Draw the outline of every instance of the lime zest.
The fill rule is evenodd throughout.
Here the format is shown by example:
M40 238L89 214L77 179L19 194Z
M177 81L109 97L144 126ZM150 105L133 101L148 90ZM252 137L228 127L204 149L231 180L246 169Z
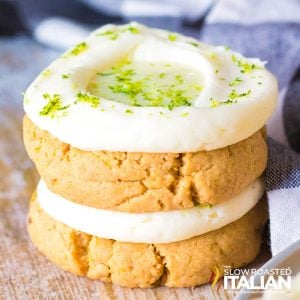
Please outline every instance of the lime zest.
M77 104L79 102L91 104L89 105L94 108L98 107L100 103L100 99L98 97L85 92L78 92L76 95L76 99L75 104Z
M229 86L234 86L238 85L242 82L244 81L239 77L236 77L236 78L232 80L229 84Z
M103 36L113 41L118 39L119 35L117 31L108 30L104 32L102 32L97 34L97 36Z
M140 33L140 29L135 26L131 24L122 29L106 30L107 31L97 33L96 36L101 36L105 37L110 40L114 41L118 39L119 38L121 33L129 33L135 35Z
M187 43L193 46L198 48L199 46L199 44L197 42L189 41Z
M131 62L127 59L124 63L124 61L113 67L107 70L96 74L105 77L113 76L110 78L104 78L98 83L98 92L97 93L104 89L107 90L108 95L103 96L104 98L121 99L115 101L119 102L126 101L128 105L139 107L141 106L164 107L171 110L179 106L190 106L197 93L202 91L203 87L196 82L185 85L186 79L184 75L185 74L168 72L160 69L161 73L156 73L149 68L149 73L146 73L141 76L137 72ZM95 93L91 87L90 93ZM156 83L158 78L163 80ZM156 65L152 63L149 63L149 66ZM168 67L164 64L161 68ZM152 80L155 80L153 84ZM111 94L116 94L115 96Z
M240 69L240 72L243 73L251 73L256 70L261 69L263 68L252 63L247 62L245 59L238 59L234 54L233 56L232 54L231 59Z
M182 117L187 117L189 114L189 112L184 112L182 113L181 114Z
M70 78L71 74L69 73L67 74L63 74L61 75L62 79L66 79Z
M241 93L239 93L234 89L233 88L229 95L228 93L227 100L225 101L220 101L216 99L212 98L210 98L210 108L214 108L219 106L222 105L227 105L234 104L238 102L238 99L248 96L251 92L251 90L250 89L245 92Z
M177 35L173 33L170 33L168 36L169 41L173 42L177 40Z
M140 31L137 27L132 25L133 24L131 24L122 31L126 32L130 32L132 34L139 34L140 32Z
M82 42L80 43L79 43L64 55L64 57L77 56L84 52L88 49L88 46L86 42Z
M48 116L52 118L53 118L57 115L59 111L63 111L67 109L70 105L65 105L64 107L61 100L61 96L58 94L54 94L51 96L50 94L46 93L44 95L43 93L43 98L48 102L42 109L39 113L40 116Z
M41 74L43 75L41 76L48 77L52 74L50 73L52 73L50 69L45 69Z
M175 76L176 81L180 84L183 84L184 82L183 76L179 74Z
M133 111L129 109L126 109L125 112L127 114L133 114Z

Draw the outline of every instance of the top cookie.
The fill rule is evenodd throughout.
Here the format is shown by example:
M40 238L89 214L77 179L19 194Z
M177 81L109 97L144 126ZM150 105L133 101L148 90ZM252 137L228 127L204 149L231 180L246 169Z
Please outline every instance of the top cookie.
M264 63L257 59L248 59L224 47L216 47L202 44L191 38L161 30L148 28L136 23L122 26L107 25L95 31L84 41L60 57L41 73L25 93L24 107L28 116L37 127L46 131L63 142L82 150L98 150L136 152L175 153L206 151L225 147L245 139L257 132L264 125L274 109L277 96L277 84L275 79L264 67Z

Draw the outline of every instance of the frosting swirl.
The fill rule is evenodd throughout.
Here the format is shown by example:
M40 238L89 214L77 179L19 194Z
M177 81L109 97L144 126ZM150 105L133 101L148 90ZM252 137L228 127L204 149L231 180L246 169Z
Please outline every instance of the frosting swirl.
M239 219L256 205L264 191L264 185L261 179L257 179L239 194L229 200L213 206L196 207L188 209L163 212L145 213L130 213L98 209L78 204L68 200L50 191L44 182L40 181L37 190L37 198L41 206L45 212L55 219L77 230L102 238L114 239L118 241L142 243L168 243L183 240L209 232L220 228Z
M28 116L37 126L66 143L83 150L97 150L143 152L191 152L217 149L240 141L250 136L264 125L274 110L277 98L277 83L273 75L264 68L264 63L257 59L248 59L222 46L216 47L200 43L191 38L161 30L148 28L137 23L122 26L108 25L95 30L86 40L64 54L39 75L24 94L24 108Z

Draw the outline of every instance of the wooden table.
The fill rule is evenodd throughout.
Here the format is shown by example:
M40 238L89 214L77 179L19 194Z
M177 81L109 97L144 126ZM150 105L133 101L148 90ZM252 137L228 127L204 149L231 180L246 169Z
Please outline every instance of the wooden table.
M45 66L58 54L37 44L28 38L18 37L19 38L0 39L0 299L128 299L169 299L233 299L236 293L229 293L223 289L222 279L214 289L207 285L192 289L185 288L173 289L162 287L150 289L129 289L76 276L63 271L50 262L35 249L29 239L26 228L26 217L28 209L28 200L35 187L38 180L38 175L26 154L22 141L22 118L23 114L21 93L41 69ZM260 265L270 256L265 246L263 251L254 264L256 266Z

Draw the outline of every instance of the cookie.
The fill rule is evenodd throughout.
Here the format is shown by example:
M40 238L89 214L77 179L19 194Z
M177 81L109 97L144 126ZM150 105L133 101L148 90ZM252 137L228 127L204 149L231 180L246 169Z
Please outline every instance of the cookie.
M143 288L161 285L172 287L188 287L200 285L209 282L214 268L218 268L222 276L224 266L239 267L245 265L253 260L259 252L263 228L267 218L266 200L262 199L256 206L240 219L220 229L183 241L166 244L127 243L95 237L75 230L55 220L46 214L41 208L33 195L30 205L30 210L28 220L28 228L31 239L37 248L49 259L67 271L94 279L115 283L125 287L139 287Z
M24 122L24 141L28 154L34 162L41 176L52 191L68 199L81 204L97 208L130 212L146 212L163 211L190 208L198 204L209 203L213 205L227 200L241 192L245 188L265 170L267 158L267 149L264 129L257 132L245 140L233 145L221 149L191 153L141 153L98 151L83 151L62 142L36 126L25 115Z

